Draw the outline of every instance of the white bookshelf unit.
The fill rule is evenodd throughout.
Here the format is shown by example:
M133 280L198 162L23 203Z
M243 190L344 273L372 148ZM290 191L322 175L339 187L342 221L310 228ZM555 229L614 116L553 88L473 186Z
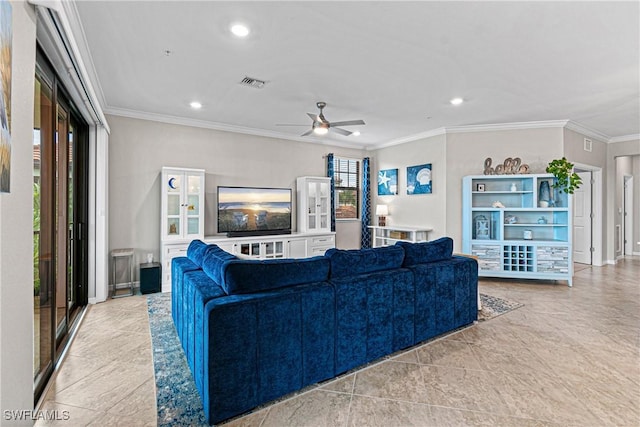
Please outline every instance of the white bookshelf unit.
M296 202L298 207L297 212L298 232L331 232L331 212L330 208L331 194L331 179L326 177L310 177L306 176L297 178L296 183Z
M378 247L387 246L395 244L397 241L414 242L414 243L427 241L428 233L434 229L427 227L390 226L367 226L373 231L372 236L372 247Z
M161 174L161 242L191 240L204 237L204 170L179 168L163 167Z
M571 287L573 274L572 251L572 197L553 188L554 177L549 174L532 174L528 175L476 175L463 177L463 252L478 256L479 276L490 277L559 280L566 280ZM546 200L539 200L541 192ZM541 186L549 191L540 191Z

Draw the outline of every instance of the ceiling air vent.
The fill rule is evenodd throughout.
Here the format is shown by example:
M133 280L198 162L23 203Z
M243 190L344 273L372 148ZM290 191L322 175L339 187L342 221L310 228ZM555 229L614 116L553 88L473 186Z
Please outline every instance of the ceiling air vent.
M254 78L248 77L245 76L241 81L240 84L242 85L260 89L261 88L265 85L265 81L259 80Z

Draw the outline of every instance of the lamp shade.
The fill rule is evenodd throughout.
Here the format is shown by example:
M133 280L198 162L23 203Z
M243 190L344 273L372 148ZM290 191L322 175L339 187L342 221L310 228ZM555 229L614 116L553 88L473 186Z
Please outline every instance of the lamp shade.
M388 206L386 205L382 205L378 204L380 205L376 205L376 215L379 216L384 216L389 215Z

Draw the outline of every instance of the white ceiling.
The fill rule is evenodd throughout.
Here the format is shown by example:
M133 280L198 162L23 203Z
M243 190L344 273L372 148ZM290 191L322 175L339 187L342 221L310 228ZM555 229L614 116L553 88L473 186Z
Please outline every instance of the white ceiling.
M445 127L555 120L570 120L611 139L640 133L640 2L218 2L78 1L77 6L107 113L157 118L257 134L370 148L408 139ZM307 113L316 113L316 101L326 101L325 117L331 121L363 119L367 125L347 127L362 134L347 137L332 133L324 137L297 138L312 125ZM229 33L231 23L244 22L252 31L244 40ZM262 90L238 84L246 76L267 81ZM453 97L463 97L466 103L455 107L448 102ZM195 99L204 106L196 112L188 106ZM293 123L301 127L275 126Z

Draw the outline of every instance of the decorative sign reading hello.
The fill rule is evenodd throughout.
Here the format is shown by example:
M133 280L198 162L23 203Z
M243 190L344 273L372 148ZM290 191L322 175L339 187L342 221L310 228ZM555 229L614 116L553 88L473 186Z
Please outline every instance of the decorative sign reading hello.
M521 163L521 159L517 157L515 158L506 158L502 164L498 164L495 168L491 167L492 163L492 159L489 157L484 160L484 175L493 175L516 174L528 174L530 170L529 165Z

